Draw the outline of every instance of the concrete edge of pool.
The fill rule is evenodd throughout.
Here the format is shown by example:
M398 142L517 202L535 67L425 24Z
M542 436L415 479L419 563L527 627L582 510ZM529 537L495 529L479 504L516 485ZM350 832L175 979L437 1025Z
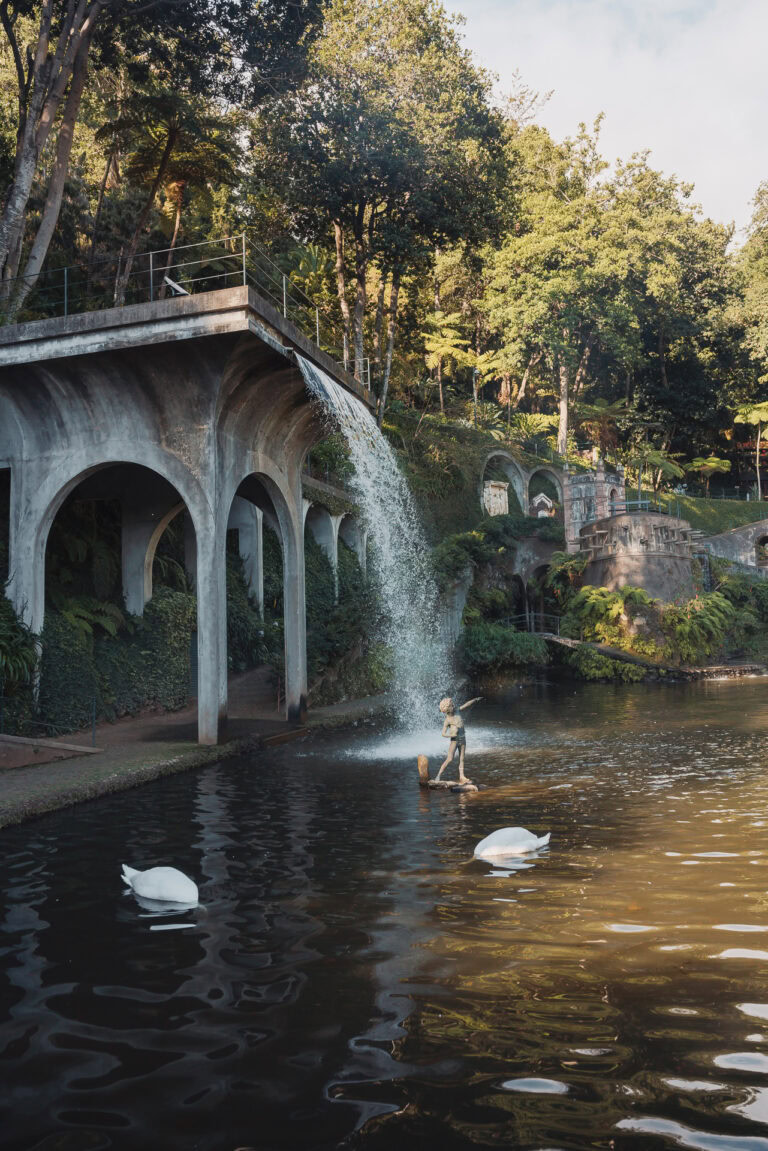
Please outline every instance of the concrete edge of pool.
M312 729L338 727L380 714L391 706L391 697L384 695L348 701L311 712L306 726L285 727L282 731L254 732L215 746L202 746L192 741L158 741L118 744L93 754L0 770L0 829L86 801L135 787L169 775L209 765L261 748L266 748L299 738Z

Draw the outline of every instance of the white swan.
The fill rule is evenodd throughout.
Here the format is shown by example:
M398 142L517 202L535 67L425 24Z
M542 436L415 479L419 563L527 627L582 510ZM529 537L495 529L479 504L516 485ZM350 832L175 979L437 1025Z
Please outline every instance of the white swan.
M477 844L474 850L474 857L485 859L493 859L505 856L526 854L548 845L551 832L539 838L524 828L520 827L506 827L497 830L486 837Z
M159 902L181 904L189 906L197 906L199 899L198 886L180 871L172 867L160 866L140 871L122 864L122 877L124 881L138 897Z

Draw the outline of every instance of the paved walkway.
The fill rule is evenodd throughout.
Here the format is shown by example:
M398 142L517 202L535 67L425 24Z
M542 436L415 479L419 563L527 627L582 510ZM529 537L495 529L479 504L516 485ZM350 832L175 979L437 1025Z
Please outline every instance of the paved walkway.
M384 695L313 709L304 726L287 723L274 709L274 698L263 668L231 679L230 686L230 713L224 742L212 748L197 745L197 710L195 705L175 713L150 713L96 725L97 754L85 754L51 762L39 762L3 769L0 756L0 827L78 802L134 786L162 776L217 761L248 751L254 745L293 739L311 727L339 725L386 710L390 698ZM91 745L91 730L61 737L68 743Z

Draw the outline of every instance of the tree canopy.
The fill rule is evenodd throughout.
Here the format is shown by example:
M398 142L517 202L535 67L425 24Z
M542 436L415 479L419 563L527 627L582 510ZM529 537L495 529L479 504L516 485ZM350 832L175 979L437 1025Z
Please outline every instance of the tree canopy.
M438 0L323 0L0 0L0 312L4 320L35 316L37 281L65 265L86 265L90 285L102 260L117 262L104 281L105 304L123 300L134 262L149 250L164 250L168 268L176 245L246 232L323 312L323 345L375 388L382 420L389 404L485 424L496 436L569 455L594 445L661 483L683 482L748 487L758 479L764 425L744 417L768 401L768 178L756 191L752 223L742 245L729 228L705 218L688 183L654 169L644 152L609 165L600 144L601 119L558 141L537 122L541 99L521 83L503 97L463 43L461 24Z

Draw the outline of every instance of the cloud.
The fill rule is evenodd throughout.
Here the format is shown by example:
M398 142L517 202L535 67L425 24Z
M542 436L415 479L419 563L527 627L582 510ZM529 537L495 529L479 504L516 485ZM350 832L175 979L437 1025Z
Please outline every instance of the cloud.
M580 121L591 123L600 111L606 114L601 135L604 155L611 160L648 148L654 166L695 184L695 198L712 218L743 228L749 221L751 200L760 181L768 178L767 119L768 115L768 69L765 63L765 46L768 41L768 4L763 0L456 0L446 5L466 16L465 41L480 63L498 74L500 91L509 90L516 68L526 84L542 92L554 89L552 97L538 117L558 139L575 132Z

